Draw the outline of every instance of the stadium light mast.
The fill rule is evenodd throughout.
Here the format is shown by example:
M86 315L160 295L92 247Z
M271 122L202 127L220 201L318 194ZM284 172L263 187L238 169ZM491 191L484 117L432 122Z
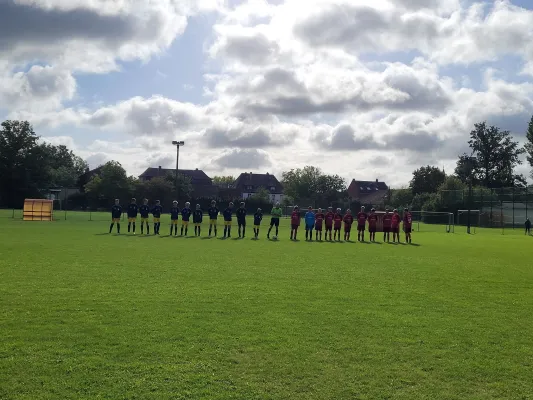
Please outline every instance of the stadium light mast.
M477 161L476 157L471 156L467 158L469 175L468 176L468 183L469 191L468 204L467 227L467 234L471 234L471 215L472 191L473 177L473 173L476 161Z
M177 197L179 197L178 175L179 165L179 153L180 147L184 145L185 144L184 141L172 141L172 144L176 146L177 150L176 155L176 162L175 181L175 185L176 189Z

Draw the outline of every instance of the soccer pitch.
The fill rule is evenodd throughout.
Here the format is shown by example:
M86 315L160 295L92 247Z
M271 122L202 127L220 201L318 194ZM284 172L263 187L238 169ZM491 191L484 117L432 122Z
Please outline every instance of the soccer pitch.
M304 242L304 231L299 232L300 243L290 242L288 220L283 220L278 242L265 239L269 217L264 219L259 241L254 241L251 220L244 240L165 237L170 229L164 219L159 237L126 234L127 223L122 223L122 235L108 235L109 214L99 221L88 222L86 216L53 222L26 222L5 218L0 219L0 399L510 399L530 399L533 393L533 238L521 234L503 235L488 231L469 236L463 233L413 232L413 245ZM208 234L205 223L201 235Z

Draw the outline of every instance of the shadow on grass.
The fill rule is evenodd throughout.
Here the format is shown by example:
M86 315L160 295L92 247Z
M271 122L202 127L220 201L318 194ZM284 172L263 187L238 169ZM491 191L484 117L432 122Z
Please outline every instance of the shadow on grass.
M198 238L198 236L186 236L185 239L194 239Z
M108 236L111 234L109 233L97 233L93 235L97 236Z
M207 236L209 237L203 237L200 239L205 240L209 240L214 238L215 237L211 237Z
M374 244L381 245L384 243L380 242L369 242L370 244Z
M415 243L411 243L408 245L415 247L419 247L422 245Z
M220 240L226 240L229 238L225 237L220 237L216 239Z

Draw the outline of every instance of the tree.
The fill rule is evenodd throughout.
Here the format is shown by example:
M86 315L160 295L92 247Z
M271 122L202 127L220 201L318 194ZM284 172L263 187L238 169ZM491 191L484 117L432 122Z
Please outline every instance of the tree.
M214 185L216 185L225 188L229 188L233 187L233 185L236 179L232 176L214 176L212 179Z
M80 157L76 155L64 145L54 146L55 145L45 144L40 145L42 151L49 160L47 167L50 175L50 186L61 187L72 187L76 185L79 178L88 168L88 164Z
M411 189L405 188L403 189L395 189L391 191L391 195L389 201L392 206L397 208L400 207L410 207L414 197Z
M41 197L40 189L44 189L50 179L46 155L37 143L39 138L35 133L32 126L26 121L8 121L1 123L0 136L0 196L0 200L3 205L11 207L20 207L25 197Z
M177 183L179 191L176 191L176 177L175 173L169 173L164 179L171 184L173 193L180 198L189 198L191 194L192 190L191 178L187 176L180 173L178 174L178 178ZM179 200L181 199L176 199Z
M256 191L251 198L252 199L256 201L266 203L271 203L270 192L263 187L259 187Z
M533 115L528 125L528 128L526 134L526 143L524 147L527 154L527 161L532 169L530 173L530 175L533 179Z
M162 205L170 205L175 198L174 182L164 177L156 177L148 181L137 181L134 188L135 197L139 199L149 199L152 204L157 200L160 200Z
M119 198L123 203L129 200L129 198L133 193L134 188L132 186L134 183L134 179L128 178L126 172L119 162L113 161L109 161L104 165L99 174L93 176L89 182L85 186L85 190L88 194L90 199L97 203L100 206L109 206L115 198Z
M502 187L519 185L524 181L524 177L514 173L515 167L523 162L519 158L526 150L520 147L518 142L512 140L512 137L509 131L504 131L494 126L487 126L485 122L476 124L470 135L469 145L476 160L472 170L473 184L480 184L489 188ZM464 154L459 157L455 173L465 183L468 181L469 175L468 155Z
M457 176L448 176L438 189L438 193L440 197L440 205L445 208L452 209L457 205L463 203L464 199L465 190L467 189L467 185Z
M444 181L446 177L445 173L437 167L429 166L430 165L416 169L413 173L413 177L411 181L409 186L411 190L414 195L425 193L436 193L439 187Z
M323 174L319 168L312 166L307 166L303 168L293 169L282 173L282 184L286 195L297 201L314 199L316 201L322 201L331 202L336 200L341 197L346 189L346 183L344 179L337 175L329 175Z

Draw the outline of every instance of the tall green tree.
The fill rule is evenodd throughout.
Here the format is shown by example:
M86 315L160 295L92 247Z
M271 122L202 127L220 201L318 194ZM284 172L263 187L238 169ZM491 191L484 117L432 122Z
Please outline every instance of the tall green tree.
M115 161L108 161L102 168L99 174L93 176L89 182L85 186L85 190L94 205L103 207L110 206L115 198L120 199L123 204L129 203L129 199L132 195L134 190L132 186L133 182L127 175L125 170L119 162Z
M533 178L533 115L528 125L528 128L526 134L526 143L524 147L527 155L527 161L531 168L530 176Z
M225 188L231 188L236 180L234 176L214 176L212 179L214 185L216 185Z
M410 182L409 186L411 190L414 195L425 193L436 193L439 187L444 181L446 178L445 172L435 166L428 166L417 168L413 173L413 177Z
M50 180L50 171L48 167L49 158L38 143L39 138L35 133L32 126L26 121L13 121L9 120L3 122L0 127L0 203L5 206L12 207L21 207L24 197L42 197L41 189L46 189Z
M323 173L319 168L312 166L306 166L303 168L293 169L282 173L282 184L286 195L292 198L296 201L312 199L318 202L326 201L327 202L332 202L342 197L346 188L346 183L344 179L337 175L328 175Z
M520 147L518 142L514 141L509 131L505 131L493 126L489 126L484 122L476 124L470 134L469 146L476 161L472 171L473 183L482 185L490 188L522 185L525 179L524 177L515 173L515 168L523 162L519 158L526 150ZM463 182L467 182L469 175L468 155L464 154L459 157L455 173Z
M251 199L256 200L259 202L268 203L271 201L270 193L267 189L263 187L259 187L251 197Z

